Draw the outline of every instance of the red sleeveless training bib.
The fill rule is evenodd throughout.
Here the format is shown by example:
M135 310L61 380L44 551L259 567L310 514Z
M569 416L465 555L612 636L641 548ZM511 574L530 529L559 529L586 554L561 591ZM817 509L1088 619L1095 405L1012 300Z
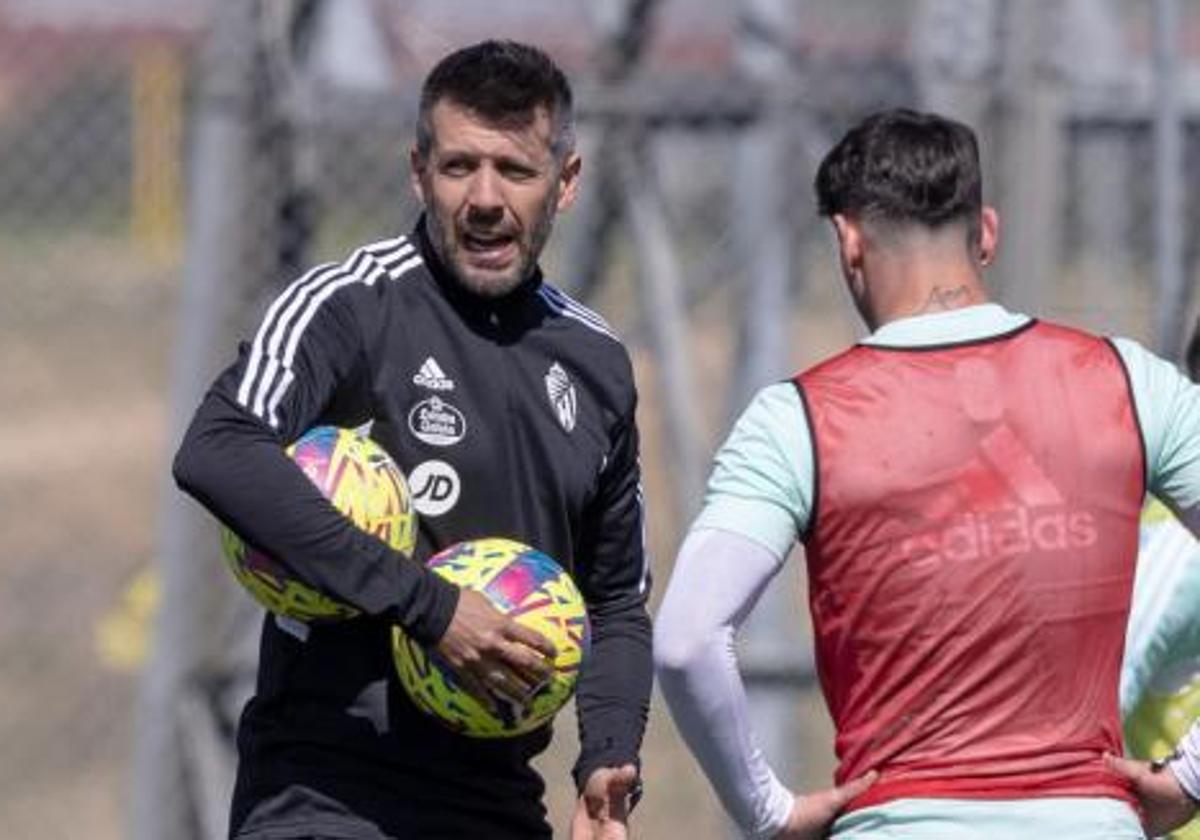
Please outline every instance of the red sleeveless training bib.
M819 676L837 731L838 783L876 768L882 777L853 808L904 797L1017 798L1044 796L1111 796L1133 801L1124 783L1102 766L1103 751L1121 752L1117 689L1136 552L1145 473L1143 447L1123 363L1109 342L1063 327L1037 322L995 339L937 348L856 347L796 377L812 430L816 470L814 517L806 541Z

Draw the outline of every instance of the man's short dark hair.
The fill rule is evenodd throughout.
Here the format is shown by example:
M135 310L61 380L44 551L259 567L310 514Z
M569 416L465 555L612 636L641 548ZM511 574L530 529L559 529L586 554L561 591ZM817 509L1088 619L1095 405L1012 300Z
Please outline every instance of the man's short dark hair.
M433 140L431 113L437 102L448 100L495 124L523 126L533 120L538 107L546 108L553 128L552 149L558 157L574 148L573 99L569 84L563 72L545 52L533 46L509 40L487 40L448 54L431 70L422 87L416 135L417 152L422 158L428 154Z
M978 144L974 132L965 124L937 115L896 108L871 115L849 130L819 165L814 186L821 216L840 214L863 221L898 227L920 225L934 230L950 223L966 222L969 247L978 246L982 191Z

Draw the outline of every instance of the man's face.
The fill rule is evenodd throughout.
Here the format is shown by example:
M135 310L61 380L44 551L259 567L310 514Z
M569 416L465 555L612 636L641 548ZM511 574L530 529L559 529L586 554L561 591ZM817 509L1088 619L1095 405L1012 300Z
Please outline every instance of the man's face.
M539 107L525 124L495 125L452 101L440 100L431 111L432 144L424 159L414 149L411 156L413 186L426 208L430 238L440 258L464 287L483 296L498 297L511 291L530 275L548 238L556 212L572 204L577 189L580 160L574 153L558 158L552 153L553 127L548 110Z

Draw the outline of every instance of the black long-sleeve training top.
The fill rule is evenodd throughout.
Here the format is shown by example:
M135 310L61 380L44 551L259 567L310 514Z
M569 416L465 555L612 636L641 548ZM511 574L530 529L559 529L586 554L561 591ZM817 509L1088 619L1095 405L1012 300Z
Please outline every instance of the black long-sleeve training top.
M574 772L580 784L595 767L635 761L643 734L651 682L648 566L644 549L634 385L628 353L601 319L535 275L504 299L485 299L462 289L439 263L420 222L412 235L365 246L341 263L315 268L283 291L268 309L257 333L206 394L175 458L177 484L247 540L281 560L301 579L364 610L362 618L300 628L269 616L264 622L257 689L239 724L240 763L230 833L251 838L297 822L337 837L467 836L486 827L492 836L545 834L541 781L527 763L549 743L550 726L516 739L478 740L454 734L412 707L395 677L389 630L397 622L423 642L438 640L453 616L458 590L422 567L429 555L462 539L493 536L513 538L547 552L571 572L586 599L592 623L592 647L576 690L582 750ZM371 422L371 436L390 453L409 479L419 516L418 546L410 560L354 526L329 503L285 454L285 446L315 425L359 426Z

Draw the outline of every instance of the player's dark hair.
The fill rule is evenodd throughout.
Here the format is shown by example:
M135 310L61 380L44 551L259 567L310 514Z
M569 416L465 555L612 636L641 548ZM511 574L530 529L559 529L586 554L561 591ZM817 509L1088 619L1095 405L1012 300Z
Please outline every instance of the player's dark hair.
M533 120L537 107L544 107L550 115L553 128L552 149L558 157L574 148L573 96L565 75L548 55L536 47L509 40L487 40L448 54L431 70L422 87L416 133L417 152L422 158L428 154L433 142L431 112L439 101L448 100L471 111L488 122L498 125L526 126Z
M821 162L814 183L819 212L824 216L841 214L863 221L898 227L918 225L933 229L957 222L966 222L969 248L978 247L982 191L978 144L974 132L965 124L937 115L900 108L875 113L851 128Z

